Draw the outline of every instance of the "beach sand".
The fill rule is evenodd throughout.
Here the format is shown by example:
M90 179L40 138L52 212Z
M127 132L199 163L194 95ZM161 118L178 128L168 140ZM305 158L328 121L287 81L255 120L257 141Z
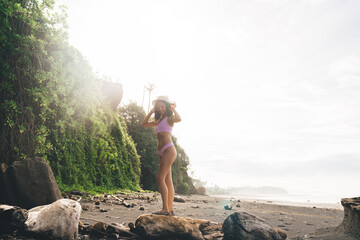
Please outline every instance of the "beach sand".
M288 239L316 239L331 240L333 239L350 240L354 239L333 231L343 221L343 210L341 205L331 204L317 204L305 203L306 206L298 206L294 203L277 202L253 200L229 199L217 196L192 195L188 196L180 196L185 199L185 203L177 202L174 203L174 211L177 216L209 220L222 223L231 213L238 211L245 211L263 219L275 228L279 228L285 230L288 235ZM152 213L161 209L161 201L159 193L145 193L126 194L124 193L115 195L125 199L126 202L136 206L128 208L122 205L119 205L119 201L112 197L103 198L88 200L85 199L80 202L83 208L81 216L81 221L86 224L92 224L96 221L102 221L108 223L113 222L127 224L130 222L134 222L139 215ZM232 204L232 210L225 210L224 206L230 203ZM95 205L96 199L100 205ZM321 232L321 235L314 232ZM236 208L236 204L241 205ZM140 210L141 206L145 210Z

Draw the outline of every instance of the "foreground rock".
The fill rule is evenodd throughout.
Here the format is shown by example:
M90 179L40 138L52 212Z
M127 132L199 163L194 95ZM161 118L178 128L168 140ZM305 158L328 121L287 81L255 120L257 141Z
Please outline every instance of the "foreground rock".
M28 217L28 213L27 210L17 207L6 205L0 205L0 233L10 233L15 230L19 230L24 228L24 224Z
M344 209L344 218L343 222L341 226L344 230L345 232L346 233L357 238L360 238L360 197L355 197L357 198L345 198L341 200L341 204L343 205Z
M220 231L221 229L221 224L205 220L194 219L190 218L186 218L173 216L174 217L155 215L141 215L136 219L135 226L131 231L147 239L192 239L196 240L211 239L221 239L222 235Z
M25 223L25 230L31 233L35 233L44 237L48 236L49 240L55 238L67 240L65 239L78 239L78 227L81 210L81 207L79 203L73 200L67 199L61 199L49 205L36 207L28 211L28 218Z
M43 158L27 158L27 159L16 161L10 166L1 165L0 177L1 181L0 194L0 199L1 203L17 206L28 209L38 206L51 203L61 198L61 193L57 185L52 171L50 167Z
M245 212L241 211L232 214L227 217L224 222L222 227L222 231L224 234L224 240L236 239L257 240L283 240L287 238L287 234L281 230L275 230L273 227L263 220L255 216Z

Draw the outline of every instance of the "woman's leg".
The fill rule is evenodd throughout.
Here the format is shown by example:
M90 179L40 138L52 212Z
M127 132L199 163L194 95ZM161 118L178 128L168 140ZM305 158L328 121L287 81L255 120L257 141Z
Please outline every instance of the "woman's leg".
M162 157L160 159L159 169L156 178L161 196L163 204L162 210L165 211L169 211L169 200L168 202L169 196L169 190L173 192L173 189L168 189L168 187L165 181L166 177L171 170L171 166L174 161L176 157L176 151L174 147L169 147L164 153Z
M169 211L173 211L173 207L174 193L174 189L173 185L172 176L171 168L170 166L170 170L166 176L165 181L166 185L168 189L168 209Z

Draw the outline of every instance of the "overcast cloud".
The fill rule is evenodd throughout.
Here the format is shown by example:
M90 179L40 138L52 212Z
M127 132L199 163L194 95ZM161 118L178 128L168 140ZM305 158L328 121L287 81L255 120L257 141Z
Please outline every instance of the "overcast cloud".
M360 0L304 0L292 1L288 0L166 1L75 1L65 0L61 1L68 6L70 43L81 50L91 63L95 70L119 80L124 86L123 105L133 100L141 104L144 85L149 81L157 85L154 95L168 95L177 102L183 121L174 128L174 134L189 155L194 176L213 184L224 186L272 185L294 189L324 190L334 192L346 192L350 195L360 195L358 174L360 155Z

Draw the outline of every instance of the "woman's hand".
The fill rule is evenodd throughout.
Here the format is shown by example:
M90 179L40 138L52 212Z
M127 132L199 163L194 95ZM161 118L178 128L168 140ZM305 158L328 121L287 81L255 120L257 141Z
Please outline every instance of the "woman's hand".
M176 103L174 102L175 103L171 103L170 106L171 110L174 111L176 107Z
M171 104L170 107L174 114L174 115L171 116L171 120L173 123L178 122L182 121L181 120L181 118L177 111L175 110L176 106L176 103L175 102Z

